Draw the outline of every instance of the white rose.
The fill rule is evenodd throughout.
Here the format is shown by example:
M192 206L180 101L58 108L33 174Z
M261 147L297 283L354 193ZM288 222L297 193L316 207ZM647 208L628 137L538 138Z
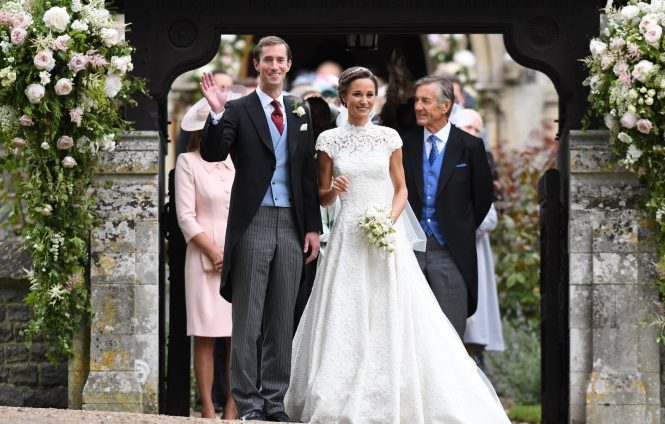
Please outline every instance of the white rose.
M30 103L35 104L40 103L45 93L45 87L39 84L30 84L25 90L24 92L28 99Z
M42 70L50 71L54 68L55 64L55 60L52 52L48 50L44 50L37 53L33 60L34 65L37 69Z
M590 50L591 54L595 57L600 55L606 50L607 46L605 43L597 39L592 39L590 43Z
M658 44L661 38L662 34L662 26L655 24L650 26L647 30L644 35L645 40L648 44L653 46Z
M74 145L73 139L71 137L67 136L62 136L57 140L56 147L61 150L66 150L70 148Z
M42 142L40 146L43 150L49 150L50 148L50 147L49 143L45 141L46 142Z
M645 100L645 104L649 105L649 106L653 105L654 101L655 100L651 97L649 97Z
M52 213L53 209L51 205L49 204L44 204L43 207L40 212L43 216L50 216Z
M646 119L639 119L636 123L636 127L639 132L646 134L650 133L652 129L652 123L650 120Z
M57 33L65 31L70 21L70 17L65 8L59 7L53 7L46 11L43 17L43 21L48 28Z
M120 75L123 75L132 70L133 66L131 62L131 56L113 56L111 59L111 65L117 70Z
M617 123L616 119L613 115L609 114L606 114L604 118L604 122L607 128L611 130L615 129L617 125Z
M654 66L654 64L647 60L642 60L637 64L636 64L633 70L632 75L634 78L641 82L648 80L649 74L652 70Z
M628 92L628 97L632 99L636 99L638 96L638 94L636 90L632 89L631 88Z
M120 76L116 75L107 75L105 83L105 95L111 98L115 97L122 88L122 82Z
M27 32L24 28L18 27L16 27L11 30L10 38L12 43L16 45L20 45L24 43L27 33Z
M601 63L601 67L604 71L608 69L612 66L614 62L614 58L612 55L608 54L603 54L602 56Z
M628 144L632 142L632 137L626 133L624 132L620 132L617 137L618 137L618 139L624 143Z
M81 32L87 32L89 28L87 24L88 23L86 23L82 21L76 20L72 23L71 27L73 30Z
M77 163L74 158L73 158L70 156L66 156L61 162L64 167L67 168L72 168L76 166L78 164Z
M70 39L71 38L67 35L63 35L59 36L54 40L52 48L55 50L62 51L66 51L68 47L67 45Z
M636 114L632 111L629 110L624 113L620 120L621 125L626 128L634 128L637 122L637 118Z
M114 46L118 43L120 39L120 35L118 31L112 28L104 28L100 30L100 37L102 41L105 46L110 47Z
M71 80L66 78L60 78L56 83L54 88L57 95L62 96L70 94L73 88L73 85Z
M640 12L640 9L636 6L632 5L628 5L628 6L623 7L620 12L622 17L626 20L631 20L637 16Z

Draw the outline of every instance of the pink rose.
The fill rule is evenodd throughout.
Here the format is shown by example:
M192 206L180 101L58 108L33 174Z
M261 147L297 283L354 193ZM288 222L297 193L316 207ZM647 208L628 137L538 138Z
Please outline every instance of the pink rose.
M619 75L628 71L628 65L623 61L621 60L616 62L613 68L613 71L616 76L620 76Z
M16 45L20 45L24 43L27 33L27 32L24 28L18 27L16 27L12 29L10 36L11 42Z
M24 91L31 104L36 104L40 103L45 94L45 87L39 84L30 84Z
M646 119L639 119L636 123L636 127L639 132L646 134L650 133L652 128L652 123L650 120Z
M36 56L34 57L33 62L36 67L41 70L45 70L50 72L55 66L55 60L51 51L46 50L44 51L38 52Z
M71 38L67 35L61 35L56 38L53 43L53 49L59 51L65 51L68 49L68 45L67 45L70 39Z
M11 140L12 145L17 148L21 148L25 146L27 144L25 139L18 137L17 137Z
M69 69L75 72L81 71L85 69L88 63L88 59L86 55L79 53L72 53L70 61L68 65Z
M635 113L629 110L624 113L620 120L621 125L626 128L634 128L637 122L637 117Z
M73 85L71 80L66 78L60 78L56 83L54 88L57 95L61 96L70 94L73 88Z
M74 142L72 138L68 136L61 136L57 141L56 147L61 150L66 150L70 148L74 145Z
M69 111L71 121L77 125L78 126L80 126L82 119L83 114L84 112L82 108L78 107Z
M31 16L26 14L22 14L22 15L15 19L16 26L20 27L25 29L33 23L33 20Z
M20 124L23 126L33 126L34 124L33 120L30 116L23 114L19 119Z
M653 46L658 44L661 38L662 34L662 27L659 25L653 25L649 27L644 35L645 40L648 44Z
M658 17L653 15L645 15L640 22L639 27L642 32L646 32L650 26L658 23Z

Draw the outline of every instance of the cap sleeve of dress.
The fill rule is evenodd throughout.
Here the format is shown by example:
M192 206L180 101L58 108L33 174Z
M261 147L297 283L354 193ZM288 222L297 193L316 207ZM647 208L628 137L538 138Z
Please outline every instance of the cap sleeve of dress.
M388 131L389 129L387 136L387 143L390 150L392 152L398 149L402 148L403 143L401 138L397 132L393 129L389 128Z
M331 159L334 155L334 144L331 138L331 131L324 131L318 136L315 146L315 150L325 152Z

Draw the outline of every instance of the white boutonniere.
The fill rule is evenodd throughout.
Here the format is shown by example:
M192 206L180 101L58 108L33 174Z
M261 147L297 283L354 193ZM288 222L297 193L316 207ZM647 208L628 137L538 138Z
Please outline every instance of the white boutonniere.
M304 108L299 102L295 101L294 102L292 105L293 110L292 111L296 116L301 117L305 115L306 113L305 109Z

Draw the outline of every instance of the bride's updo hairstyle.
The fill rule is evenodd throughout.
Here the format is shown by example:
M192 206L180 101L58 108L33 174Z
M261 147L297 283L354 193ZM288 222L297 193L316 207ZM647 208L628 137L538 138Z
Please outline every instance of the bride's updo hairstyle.
M354 80L361 79L370 79L374 83L375 89L375 96L378 91L378 79L369 69L359 66L355 66L347 69L341 73L339 79L337 87L338 96L342 105L346 107L346 105L342 97L347 92L350 85Z

